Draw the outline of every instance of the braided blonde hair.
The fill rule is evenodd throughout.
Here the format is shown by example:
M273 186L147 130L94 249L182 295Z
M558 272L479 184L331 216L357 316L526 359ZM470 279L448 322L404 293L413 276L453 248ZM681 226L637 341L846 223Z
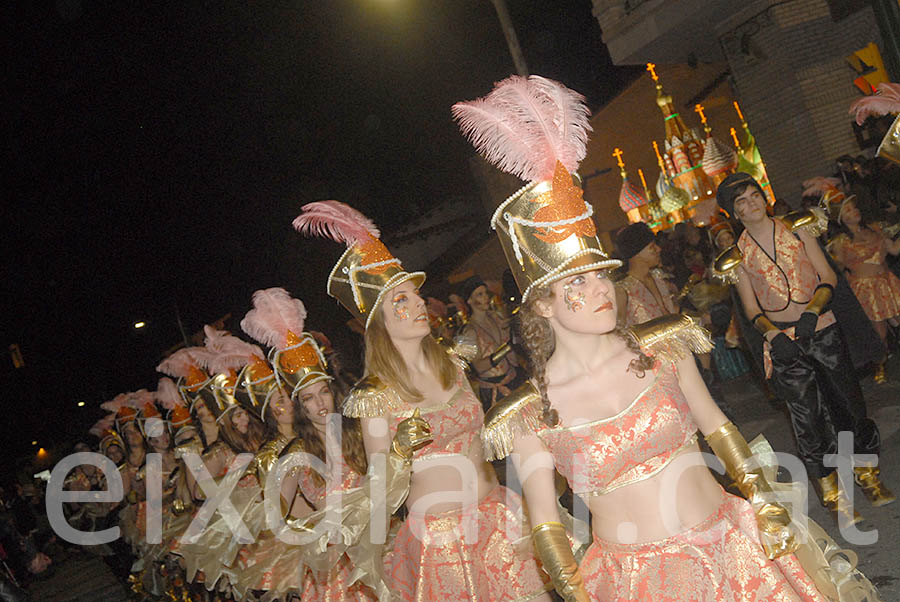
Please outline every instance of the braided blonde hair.
M517 316L517 325L522 343L525 348L530 371L536 381L542 402L542 420L551 427L559 423L558 413L551 406L547 393L546 364L554 353L556 344L554 331L548 319L540 315L536 310L536 304L540 301L553 298L553 294L548 285L532 290L529 300L521 306ZM613 332L625 341L629 350L637 356L629 364L628 370L634 372L639 378L643 378L647 370L652 368L654 360L642 352L636 340L626 332L625 328L619 325Z

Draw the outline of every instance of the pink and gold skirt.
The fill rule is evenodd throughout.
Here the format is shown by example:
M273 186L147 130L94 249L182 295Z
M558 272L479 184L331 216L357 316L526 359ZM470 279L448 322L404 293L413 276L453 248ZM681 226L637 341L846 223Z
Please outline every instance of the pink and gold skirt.
M900 316L900 279L889 270L875 276L865 277L856 277L851 274L848 279L853 291L870 320L877 322Z
M689 530L661 541L637 544L619 544L595 538L580 565L583 578L592 599L622 602L681 602L687 600L705 602L735 602L748 600L774 602L825 602L825 598L820 594L795 557L790 555L771 561L767 559L759 542L756 519L751 506L746 500L723 492L723 500L717 511Z
M385 576L391 590L398 599L411 602L460 600L489 602L529 600L552 588L538 565L527 529L521 522L521 497L503 487L499 485L478 504L458 510L434 514L410 514L401 526L390 550L385 556Z
M273 535L268 534L259 541L241 550L236 568L229 577L238 598L244 598L255 592L260 602L279 602L289 600L292 595L309 602L374 602L377 598L371 589L358 580L353 580L353 566L345 553L327 573L316 573L304 565L303 548L280 541Z

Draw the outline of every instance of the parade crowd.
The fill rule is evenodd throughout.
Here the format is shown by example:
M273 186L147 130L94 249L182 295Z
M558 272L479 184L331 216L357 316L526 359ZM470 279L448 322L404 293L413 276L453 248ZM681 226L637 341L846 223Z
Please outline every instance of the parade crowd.
M796 206L770 202L770 193L748 174L735 172L720 182L716 196L721 213L705 228L685 221L659 234L640 221L614 233L615 250L602 248L592 211L573 175L584 155L590 125L582 97L558 83L534 76L504 79L485 98L456 104L452 112L463 133L490 162L528 183L500 205L491 220L510 267L501 282L468 277L444 300L423 296L426 274L406 271L384 244L377 224L344 203L323 200L305 205L293 225L300 235L329 238L346 247L329 274L309 274L358 321L365 345L363 374L349 374L326 333L308 331L305 304L282 287L257 290L237 332L205 327L205 345L180 348L160 363L157 389L123 393L101 406L109 412L91 430L59 489L85 497L59 504L70 529L92 535L115 526L116 537L85 541L81 548L105 558L139 600L682 600L879 601L861 566L833 562L838 545L785 496L791 484L777 482L777 467L757 461L766 439L746 442L722 393L733 378L750 371L761 389L787 406L802 464L818 498L843 531L862 519L846 492L856 486L876 508L896 500L878 470L879 428L868 416L857 373L884 382L884 359L896 348L900 314L898 165L879 159L840 157L836 173L808 179ZM3 546L16 560L12 573L39 573L49 560L27 536L37 528L4 519ZM826 458L838 452L859 455L848 474L841 474ZM700 450L712 451L727 473L714 476ZM851 432L853 450L839 449L838 432Z

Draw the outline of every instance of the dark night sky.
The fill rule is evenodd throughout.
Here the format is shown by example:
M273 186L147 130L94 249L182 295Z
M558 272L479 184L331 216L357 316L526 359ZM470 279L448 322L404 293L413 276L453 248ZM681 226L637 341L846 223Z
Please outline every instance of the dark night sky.
M228 312L242 317L256 288L283 285L308 304L310 325L349 342L340 325L348 316L324 295L324 278L341 249L334 243L304 240L289 228L302 203L331 197L351 203L375 219L385 233L451 196L466 195L480 203L467 163L472 151L449 117L452 103L483 95L515 69L490 0L292 0L288 2L146 2L59 0L52 2L13 2L3 10L15 33L7 39L8 85L6 164L11 174L3 210L4 345L19 344L27 367L14 371L8 356L3 363L4 446L16 453L29 449L32 438L45 443L81 435L102 412L97 406L121 391L155 387L160 353L180 341L177 314L189 334ZM634 70L612 68L588 0L507 0L530 71L559 80L584 93L595 108L619 90ZM142 333L130 328L138 318L149 322Z

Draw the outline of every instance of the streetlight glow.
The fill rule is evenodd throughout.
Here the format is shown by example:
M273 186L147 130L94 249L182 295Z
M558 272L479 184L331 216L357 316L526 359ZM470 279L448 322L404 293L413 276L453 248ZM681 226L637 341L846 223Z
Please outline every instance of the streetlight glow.
M138 321L134 323L133 327L136 329L140 329L146 326L146 322L142 321Z
M78 407L82 407L85 406L85 402L83 401L79 401L77 404Z
M32 443L33 446L37 445L37 440L33 440Z

